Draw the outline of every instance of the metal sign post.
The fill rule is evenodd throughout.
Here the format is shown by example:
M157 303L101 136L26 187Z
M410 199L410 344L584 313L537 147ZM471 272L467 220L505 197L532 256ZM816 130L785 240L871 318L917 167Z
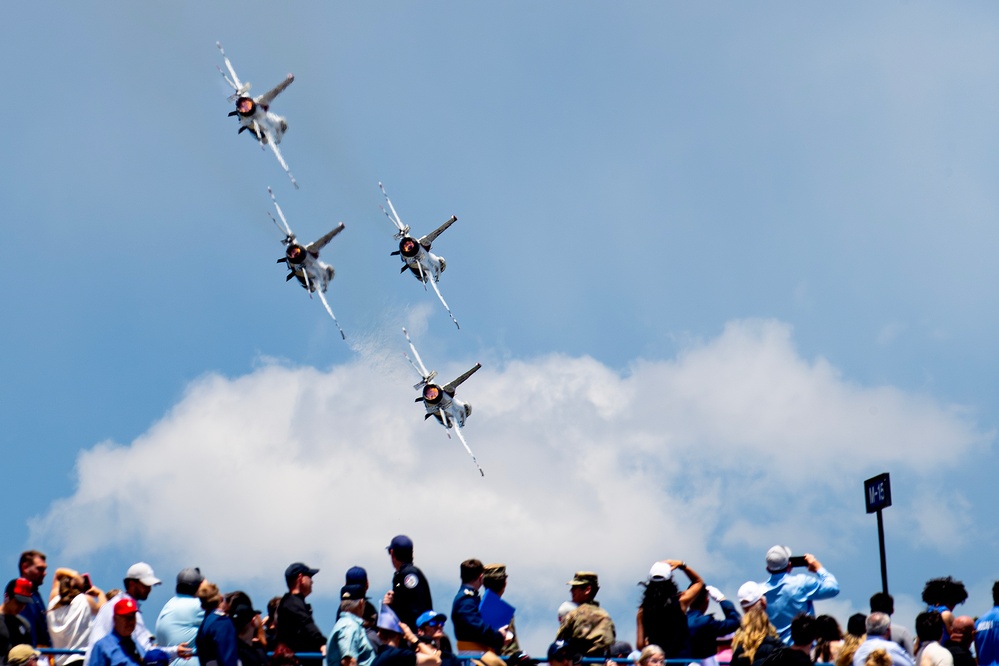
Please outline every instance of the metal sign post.
M884 508L891 506L891 499L890 478L888 473L884 473L864 481L865 493L866 513L877 513L877 519L880 555L882 586L882 591L888 595L887 569L886 560L884 530L882 512Z

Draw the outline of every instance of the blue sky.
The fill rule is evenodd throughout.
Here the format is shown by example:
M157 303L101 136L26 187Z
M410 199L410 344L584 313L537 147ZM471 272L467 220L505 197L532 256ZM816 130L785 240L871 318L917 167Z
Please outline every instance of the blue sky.
M874 518L862 513L862 480L890 471L896 505L886 512L890 580L903 619L914 617L923 581L952 573L973 591L965 612L983 613L995 572L994 470L999 398L996 381L998 196L999 9L989 3L459 3L115 3L9 7L0 53L8 64L3 189L8 225L0 266L7 316L0 343L4 469L18 481L0 524L11 575L20 549L40 546L55 564L87 569L109 588L132 561L146 559L166 581L184 566L199 565L225 588L243 587L262 600L279 591L283 566L299 558L322 568L314 601L326 630L343 569L368 566L375 589L387 586L391 572L382 548L396 532L410 534L444 613L466 557L506 561L527 647L542 653L573 570L596 569L622 637L633 641L637 582L656 558L683 558L731 596L744 579L761 579L763 554L774 542L813 552L840 578L843 595L822 607L844 619L880 586ZM428 364L454 376L478 360L484 366L459 392L476 407L465 433L487 474L480 480L464 452L412 404L412 374L402 357L405 324ZM295 192L272 157L235 132L216 40L258 95L292 71L297 80L273 105L290 123L281 149L302 186ZM316 238L342 220L347 226L323 254L338 270L328 297L349 338L344 344L319 304L282 277L280 236L267 218L269 184L301 239ZM449 262L440 286L463 330L456 331L435 297L399 271L389 224L378 208L383 180L402 219L423 234L454 214L460 219L434 246ZM161 589L148 601L153 611L170 596Z

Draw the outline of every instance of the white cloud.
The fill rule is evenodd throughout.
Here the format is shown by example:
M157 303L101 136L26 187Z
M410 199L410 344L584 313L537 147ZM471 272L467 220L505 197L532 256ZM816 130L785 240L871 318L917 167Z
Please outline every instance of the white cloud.
M859 480L875 465L937 474L965 451L990 441L962 412L890 387L862 387L845 380L827 361L802 359L793 348L790 327L776 321L732 321L718 338L690 346L674 360L637 360L623 376L593 359L551 355L482 369L458 390L476 408L464 433L487 473L481 480L461 446L432 421L424 422L401 354L388 354L377 344L353 361L326 371L267 363L243 377L206 376L196 380L164 418L126 447L104 442L78 455L78 488L32 523L32 541L74 559L126 547L165 558L193 561L227 581L271 581L289 562L300 559L335 572L357 563L384 562L384 546L395 533L408 533L416 542L417 560L432 579L457 582L457 563L468 557L508 562L524 611L551 622L572 570L600 571L606 604L629 613L637 596L635 585L655 558L681 557L719 578L745 576L731 560L730 549L747 546L762 550L786 534L807 535L816 551L854 529ZM938 522L923 520L912 528L931 543L939 544ZM447 380L470 365L464 361L438 368Z

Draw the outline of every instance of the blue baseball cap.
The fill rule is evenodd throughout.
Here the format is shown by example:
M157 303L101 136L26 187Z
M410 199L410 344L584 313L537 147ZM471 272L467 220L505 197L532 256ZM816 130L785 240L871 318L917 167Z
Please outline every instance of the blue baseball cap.
M287 567L285 573L285 578L289 585L301 574L312 577L319 573L319 569L312 568L300 562L296 562Z
M548 650L548 661L569 659L574 663L581 663L581 656L573 649L568 640L560 639L552 643Z
M413 550L413 542L407 535L397 535L391 540L390 544L385 550L390 550L394 549L399 550Z
M345 577L345 583L349 585L352 584L357 584L367 586L368 582L367 574L364 568L358 566L354 566L347 570Z
M439 613L433 610L428 610L421 614L416 621L416 626L419 628L436 619L440 620L441 625L442 624L447 621L447 616L441 613Z
M168 655L164 650L158 648L154 648L145 653L143 660L144 666L166 666L172 661Z
M342 587L340 592L342 601L349 600L361 600L365 598L365 591L364 586L357 584L349 584Z

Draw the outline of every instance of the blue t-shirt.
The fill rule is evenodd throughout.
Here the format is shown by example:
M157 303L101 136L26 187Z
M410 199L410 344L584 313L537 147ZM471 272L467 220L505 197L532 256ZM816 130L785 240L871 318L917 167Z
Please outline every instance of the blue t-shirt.
M999 664L999 605L979 618L975 625L975 643L979 666L994 666Z

